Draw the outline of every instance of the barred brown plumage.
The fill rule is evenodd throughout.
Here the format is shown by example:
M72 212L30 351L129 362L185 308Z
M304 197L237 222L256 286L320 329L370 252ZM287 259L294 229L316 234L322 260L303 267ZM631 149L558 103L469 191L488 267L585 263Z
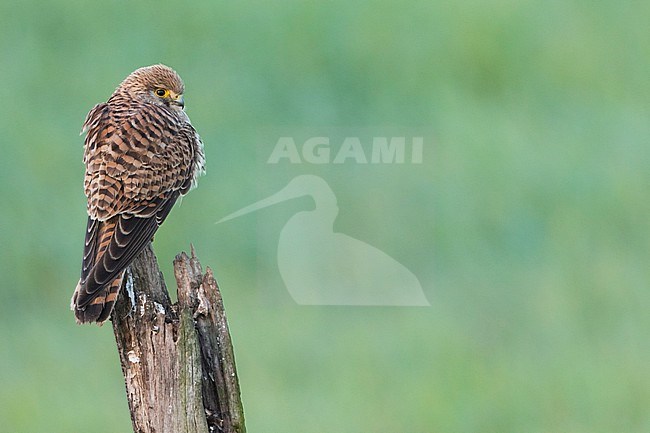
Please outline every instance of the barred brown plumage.
M97 104L87 115L82 131L86 133L83 161L86 167L84 186L87 202L88 221L84 247L81 276L73 295L71 306L79 323L95 322L102 323L109 317L117 297L126 268L150 241L158 228L166 218L178 197L185 194L196 185L198 176L204 172L203 144L184 110L184 85L179 75L168 66L154 65L138 69L129 75L117 88L106 103Z

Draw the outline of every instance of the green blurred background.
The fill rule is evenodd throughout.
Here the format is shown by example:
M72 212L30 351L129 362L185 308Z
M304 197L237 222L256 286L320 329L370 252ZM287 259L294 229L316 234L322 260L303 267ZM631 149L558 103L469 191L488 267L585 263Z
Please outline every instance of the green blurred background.
M249 432L328 432L650 432L650 218L650 77L650 2L529 0L264 2L70 1L6 1L0 2L0 246L0 432L129 432L130 421L111 327L76 326L67 304L78 277L85 216L80 128L87 111L137 67L162 61L178 70L186 82L187 112L206 143L207 174L156 235L155 249L169 283L173 256L193 242L204 265L213 266L220 281L233 335ZM306 197L218 226L214 221L277 190L298 173L315 173L326 179L337 195L341 212L334 228L385 250L419 275L431 308L307 307L296 305L278 281L262 282L275 272L260 271L259 264L275 263L257 228L278 232L293 213L313 206ZM420 166L363 166L347 163L340 168L264 163L277 137L267 134L268 148L256 148L261 130L386 127L434 131Z

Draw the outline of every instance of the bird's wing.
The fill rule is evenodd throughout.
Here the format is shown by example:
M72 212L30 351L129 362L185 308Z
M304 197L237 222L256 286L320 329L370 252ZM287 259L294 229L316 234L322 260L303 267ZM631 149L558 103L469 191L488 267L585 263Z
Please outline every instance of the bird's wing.
M82 309L104 293L103 289L123 271L152 238L157 229L167 216L180 194L187 192L192 181L195 132L189 124L178 124L170 113L149 106L147 110L130 110L126 116L113 112L107 104L99 104L89 114L83 127L86 133L84 160L86 166L85 191L88 198L88 210L89 218L84 250L81 279L75 298L76 309Z
M88 215L103 221L119 214L128 213L143 217L155 214L161 200L175 191L185 194L192 184L195 167L195 150L200 139L187 119L180 119L163 107L156 106L138 107L120 113L106 104L99 104L90 113L84 125L86 134L84 161L86 168L84 186L88 202Z
M96 235L91 241L86 243L82 268L82 279L75 300L76 308L82 308L94 301L95 297L101 295L104 288L120 275L123 271L151 240L155 232L168 215L178 196L178 192L162 204L154 215L144 218L126 214L117 216L107 221L102 222L89 218L89 225L97 226Z

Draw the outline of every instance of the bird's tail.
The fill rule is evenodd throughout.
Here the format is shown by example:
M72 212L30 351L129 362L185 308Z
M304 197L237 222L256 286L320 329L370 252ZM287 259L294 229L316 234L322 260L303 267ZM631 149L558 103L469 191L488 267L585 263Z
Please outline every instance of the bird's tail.
M114 307L122 282L124 275L123 271L119 277L115 278L112 282L96 292L86 305L82 306L78 305L78 295L82 289L81 280L78 283L71 300L71 309L74 311L76 319L79 324L85 323L96 322L100 325L108 319Z
M124 273L120 273L113 281L98 284L93 274L95 265L100 264L113 238L116 226L116 220L100 221L89 219L86 237L82 267L82 277L77 285L71 300L71 308L74 312L78 323L97 322L101 325L110 315L118 295Z

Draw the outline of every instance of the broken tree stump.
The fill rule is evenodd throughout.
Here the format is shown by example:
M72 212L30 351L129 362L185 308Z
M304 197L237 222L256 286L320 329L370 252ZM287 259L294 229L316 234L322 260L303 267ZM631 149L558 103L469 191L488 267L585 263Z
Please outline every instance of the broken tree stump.
M245 433L243 412L233 350L220 291L210 268L204 273L193 249L190 258L183 252L174 259L174 272L178 289L178 303L172 304L150 244L128 268L124 284L112 316L113 327L125 382L134 433L161 433L165 432L184 433Z

